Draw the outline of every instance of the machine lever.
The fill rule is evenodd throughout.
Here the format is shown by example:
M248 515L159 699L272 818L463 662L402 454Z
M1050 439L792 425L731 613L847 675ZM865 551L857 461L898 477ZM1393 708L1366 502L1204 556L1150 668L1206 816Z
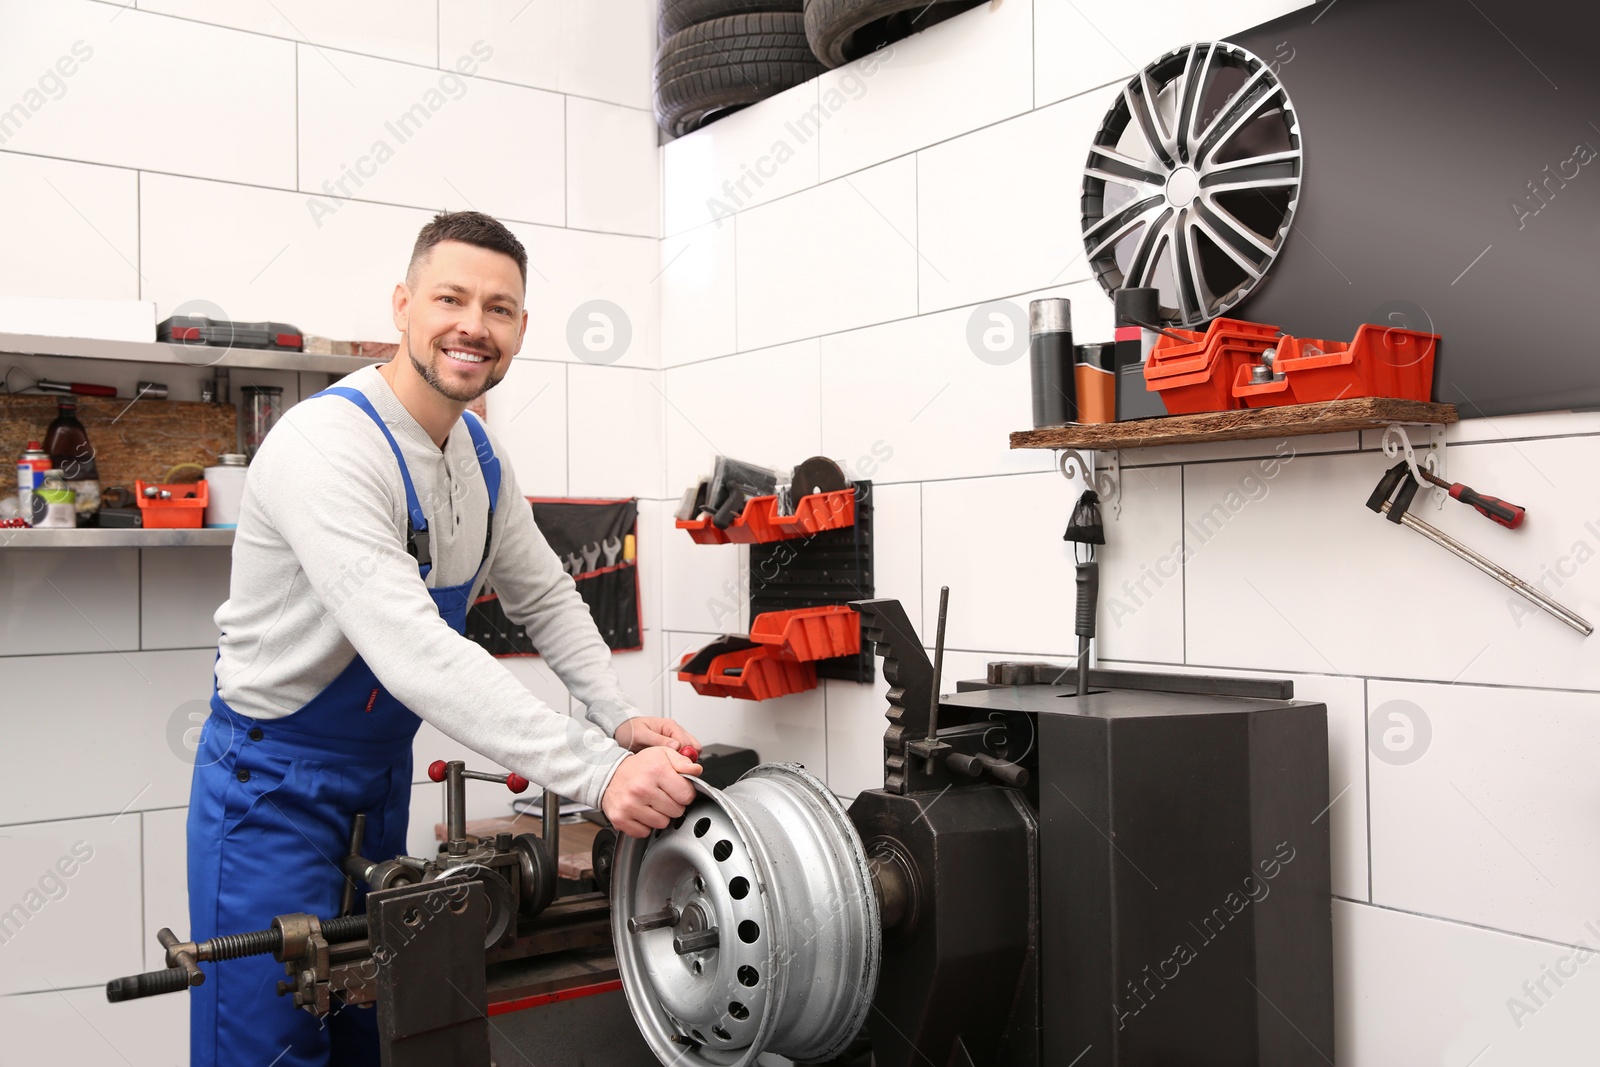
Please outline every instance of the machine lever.
M372 865L363 858L360 852L365 834L367 817L364 813L357 813L353 819L346 857L343 867L346 876L341 901L339 916L348 916L354 908L356 890L355 879L356 873L351 867L359 868L361 876L364 880Z
M460 773L463 778L487 781L506 785L511 792L520 794L529 788L529 780L513 772L504 774L491 773L468 770L463 767ZM446 781L450 764L442 760L435 760L429 766L429 776L432 781L441 783Z
M189 989L189 981L183 969L175 967L162 970L114 979L108 982L106 992L108 1002L115 1003Z
M513 793L525 792L529 785L528 779L514 773L496 774L466 770L463 760L435 760L429 765L428 774L432 781L446 784L447 851L453 856L463 856L468 848L465 829L466 807L465 782L468 778L505 784Z
M277 917L271 929L214 937L198 943L181 942L166 928L158 932L157 937L175 965L162 970L114 979L107 983L106 992L108 1001L113 1003L155 995L181 991L202 982L204 973L196 967L194 973L202 977L195 981L182 961L186 955L192 961L214 962L270 953L281 960L283 946L282 923L287 920L308 919L312 917L296 914ZM330 945L358 940L369 936L367 915L357 915L326 920L320 924L321 934Z
M974 778L980 777L983 773L984 769L980 761L974 756L957 752L949 755L946 760L946 764L953 773Z
M678 924L680 917L679 910L669 904L658 912L645 915L631 917L628 922L629 932L635 934L660 928L674 927Z
M714 927L705 930L675 935L673 941L674 951L681 956L718 947L719 941L718 930Z
M177 936L168 928L161 928L157 934L157 940L163 948L168 950L167 954L169 965L180 969L184 972L187 985L196 986L204 983L205 975L199 968L192 950L185 948L174 949L182 944Z
M976 778L987 772L1003 784L1012 787L1025 787L1029 779L1029 772L1017 764L982 753L972 755L953 753L946 758L946 764L953 772Z
M986 754L978 754L975 758L981 763L986 771L1005 785L1018 788L1026 786L1029 780L1029 772L1024 768L1014 763Z

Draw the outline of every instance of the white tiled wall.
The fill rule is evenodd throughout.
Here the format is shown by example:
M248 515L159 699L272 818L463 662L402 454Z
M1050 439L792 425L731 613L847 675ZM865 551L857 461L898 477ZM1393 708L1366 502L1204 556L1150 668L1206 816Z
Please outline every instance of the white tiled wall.
M976 676L991 658L1067 658L1072 651L1073 554L1060 538L1080 484L1062 481L1049 454L1009 451L1006 433L1027 426L1026 304L1039 294L1068 296L1080 337L1109 337L1112 309L1082 259L1075 183L1090 137L1125 78L1145 62L1185 41L1231 34L1305 6L1298 0L1233 0L1225 4L1009 1L981 6L861 61L665 146L663 262L695 266L662 288L668 495L682 489L717 448L769 462L794 462L809 441L800 410L817 397L821 451L848 465L876 454L878 595L900 597L930 644L940 586L952 587L946 679ZM1353 434L1123 452L1122 517L1109 522L1101 562L1100 658L1110 666L1292 679L1298 698L1328 705L1338 1028L1339 1065L1586 1063L1594 979L1537 982L1581 944L1600 949L1594 862L1600 795L1585 768L1600 717L1600 664L1586 641L1435 546L1361 507L1384 466L1374 436ZM1455 504L1418 513L1594 620L1600 607L1600 515L1592 485L1600 424L1591 412L1477 420L1449 430L1449 475L1516 498L1534 517L1514 535ZM886 683L838 683L757 706L710 702L668 682L673 714L774 757L814 763L820 743L830 786L845 798L880 782ZM735 550L667 543L663 624L689 650L743 597ZM1432 732L1418 760L1397 763L1384 738L1424 719ZM793 122L808 113L823 121L802 139ZM816 352L816 391L797 383ZM747 412L756 396L771 396L758 421ZM1512 1015L1514 996L1538 1013Z
M806 192L740 212L736 229L736 301L740 349L756 348L916 314L916 161L908 156L826 183Z
M337 55L306 45L299 46L298 107L299 188L309 194L397 203L479 209L502 218L561 225L565 210L562 153L550 150L563 141L564 99L560 94L492 81L496 68L493 46L477 40L462 53L443 57L443 70L353 55ZM465 78L464 69L484 76ZM486 153L495 165L482 165Z
M505 219L527 246L529 330L510 376L489 398L490 419L527 495L639 496L645 650L615 658L626 688L649 711L664 708L661 540L664 440L659 331L659 154L649 95L655 24L653 0L409 0L328 4L303 0L146 0L136 6L78 0L0 0L0 296L152 300L161 319L179 310L294 323L313 335L384 341L396 336L388 304L418 230L437 210L475 208ZM187 934L186 821L194 739L208 711L217 606L228 596L230 553L224 549L0 551L0 747L8 766L0 786L0 1065L188 1062L185 997L108 1006L102 984L161 964L154 934L162 925ZM199 371L6 356L26 376L111 383L128 395L136 379L165 378L175 399L197 399ZM425 768L432 758L480 760L429 727L419 736L409 849L430 854L443 803ZM579 712L542 659L506 660L508 671L561 712ZM232 384L281 384L292 402L327 384L325 377L237 371ZM597 299L619 343L604 352L582 344ZM510 794L485 784L470 794L470 815L503 814ZM93 855L64 876L53 866L80 840ZM689 284L694 258L677 265L671 283ZM733 348L731 296L725 352ZM731 285L731 226L725 268Z
M290 41L81 0L9 0L0 7L0 23L7 27L0 50L0 100L25 103L32 114L3 143L7 151L290 189L294 189L296 50ZM43 90L46 98L36 106L27 99L27 92Z
M886 686L837 682L761 705L699 696L672 675L682 655L747 624L747 549L693 544L671 524L677 498L719 452L781 466L824 452L875 483L877 595L900 598L929 641L940 586L952 587L947 679L976 676L990 658L1071 656L1072 565L1060 536L1080 484L1062 481L1051 454L1009 451L1005 434L1027 424L1026 307L1038 295L1068 296L1080 336L1108 336L1112 309L1081 259L1073 179L1105 107L1129 73L1168 47L1243 30L1302 6L1301 0L993 2L657 149L648 110L655 19L652 0L461 0L449 3L141 0L136 11L108 3L0 0L0 105L18 98L81 39L91 53L0 150L0 215L28 256L0 255L0 294L144 297L162 313L204 297L238 318L288 318L314 333L389 339L387 297L418 226L440 208L475 207L503 215L529 248L529 331L510 380L490 398L490 415L528 494L638 496L645 649L615 659L628 690L702 736L808 765L846 798L879 782ZM1339 1065L1586 1063L1594 980L1547 977L1597 941L1593 751L1600 673L1585 642L1427 542L1360 507L1383 465L1370 434L1124 452L1121 512L1102 551L1100 659L1109 665L1293 679L1298 697L1328 705ZM0 1028L25 1035L0 1053L10 1062L181 1061L182 1000L106 1008L97 984L149 964L154 925L183 920L184 742L209 681L211 613L225 593L225 568L196 554L0 554L0 578L28 608L0 617L0 712L0 752L27 752L0 789L0 831L31 860L7 865L0 905L23 899L64 847L85 839L96 854L0 955ZM1594 619L1600 612L1600 514L1592 505L1600 421L1590 413L1470 421L1449 431L1451 476L1516 495L1535 518L1513 536L1455 505L1423 515ZM431 851L439 787L415 789L410 849ZM540 659L507 667L555 707L579 714ZM428 122L375 167L388 124L420 102ZM96 1036L64 1058L37 1025L77 1030L88 1019ZM585 348L584 329L622 324L627 350ZM425 728L416 765L467 753ZM503 812L506 795L487 784L470 795L472 815ZM46 937L83 950L33 968ZM67 792L57 780L67 765L99 770ZM478 62L476 81L449 81L461 56Z

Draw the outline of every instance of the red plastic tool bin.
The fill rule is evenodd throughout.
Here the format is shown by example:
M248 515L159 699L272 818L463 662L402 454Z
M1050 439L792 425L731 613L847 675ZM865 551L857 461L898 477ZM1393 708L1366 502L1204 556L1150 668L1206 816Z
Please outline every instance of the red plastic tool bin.
M704 674L679 673L680 680L688 681L699 694L760 701L815 688L817 681L815 661L860 653L861 645L859 614L845 604L816 607L764 613L754 620L749 637L757 645L714 657ZM689 662L697 653L685 654L680 664Z
M159 484L135 480L135 495L144 528L200 528L208 499L207 483L203 480L192 483ZM147 487L170 492L171 499L146 499L145 492Z
M1235 369L1231 392L1244 406L1252 408L1322 402L1360 397L1388 397L1426 402L1430 400L1434 366L1440 335L1363 323L1350 344L1323 340L1285 337L1278 344L1274 368L1285 376L1277 381L1252 385L1248 364Z
M1231 391L1237 368L1259 361L1261 353L1276 343L1281 330L1277 326L1227 318L1212 320L1204 334L1176 329L1168 332L1192 339L1186 343L1164 335L1159 338L1146 363L1144 373L1148 390L1159 393L1168 414L1188 414L1242 407Z
M676 520L677 528L687 530L694 541L700 544L745 543L767 543L807 536L828 530L850 527L855 521L855 488L808 495L800 499L793 515L778 515L776 495L751 498L740 515L725 529L715 528L709 516L691 520Z

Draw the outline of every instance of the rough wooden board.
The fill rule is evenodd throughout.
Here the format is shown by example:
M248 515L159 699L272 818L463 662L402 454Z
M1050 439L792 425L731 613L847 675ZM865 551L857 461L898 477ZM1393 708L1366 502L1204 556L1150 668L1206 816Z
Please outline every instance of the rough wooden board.
M135 479L158 480L175 464L190 462L212 467L218 454L236 449L237 411L231 404L121 398L79 397L76 416L83 425L95 454L100 486L124 485L132 489ZM14 462L29 440L41 440L57 412L57 397L45 395L0 395L0 455Z
M1227 411L1091 425L1074 425L1013 432L1010 436L1011 449L1036 448L1120 449L1217 441L1288 437L1378 428L1393 423L1422 423L1445 424L1458 422L1456 406L1386 398L1360 398L1323 403Z

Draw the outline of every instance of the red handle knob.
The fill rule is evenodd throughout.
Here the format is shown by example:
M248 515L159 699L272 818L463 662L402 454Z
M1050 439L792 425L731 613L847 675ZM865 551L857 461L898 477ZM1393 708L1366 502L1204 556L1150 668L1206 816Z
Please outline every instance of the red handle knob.
M463 769L461 773L463 778L503 783L514 793L521 793L527 790L530 784L529 780L513 772L503 775ZM428 777L435 782L444 782L448 776L448 763L443 760L436 760L429 765Z
M695 763L699 762L700 751L696 747L689 745L684 745L678 750L680 755Z

